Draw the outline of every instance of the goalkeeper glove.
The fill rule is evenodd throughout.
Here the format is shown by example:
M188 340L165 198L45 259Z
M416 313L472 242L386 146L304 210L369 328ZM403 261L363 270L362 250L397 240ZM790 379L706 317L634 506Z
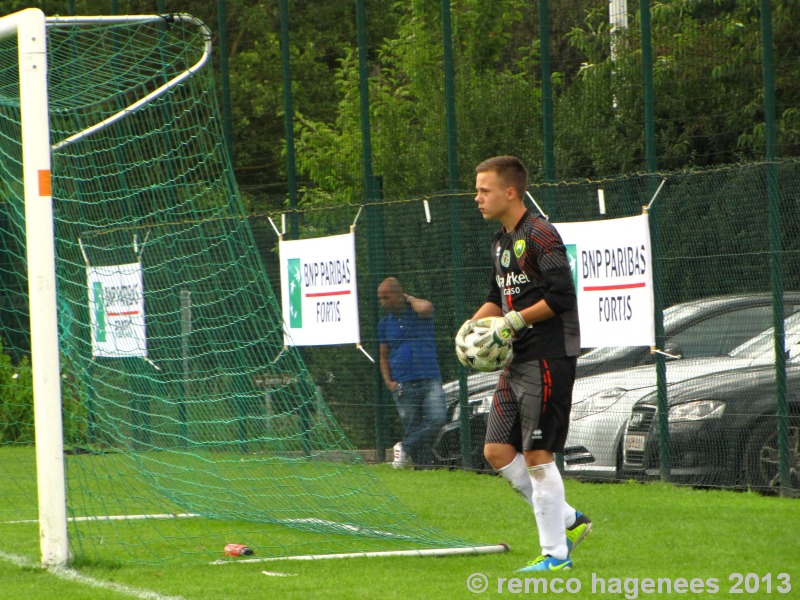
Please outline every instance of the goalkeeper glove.
M467 320L461 326L455 338L455 345L456 355L460 363L466 367L470 367L466 355L467 344L464 338L473 330L474 322L471 320Z
M482 349L477 354L480 356L485 356L489 354L494 346L505 345L510 345L513 336L528 326L521 314L516 311L511 311L502 317L487 317L476 321L474 326L486 328L487 332L475 341L474 345Z

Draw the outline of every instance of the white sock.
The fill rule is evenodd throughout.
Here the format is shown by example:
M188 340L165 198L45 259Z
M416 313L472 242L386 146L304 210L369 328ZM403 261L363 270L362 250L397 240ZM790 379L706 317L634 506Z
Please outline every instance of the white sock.
M518 453L514 459L507 465L498 470L498 473L506 479L512 489L533 508L532 494L533 488L531 481L531 477L522 454ZM564 520L565 528L567 529L573 526L577 519L577 511L572 506L565 502L564 505Z
M532 497L542 553L564 561L568 556L565 528L565 493L561 475L554 462L533 466L528 468L533 489Z
M575 509L565 502L564 505L564 517L565 527L568 529L574 525L577 519L577 513L576 509Z
M522 454L517 453L514 459L507 465L499 469L498 472L503 478L507 480L511 488L523 498L527 502L529 506L533 507L532 495L533 491L531 480L525 460Z

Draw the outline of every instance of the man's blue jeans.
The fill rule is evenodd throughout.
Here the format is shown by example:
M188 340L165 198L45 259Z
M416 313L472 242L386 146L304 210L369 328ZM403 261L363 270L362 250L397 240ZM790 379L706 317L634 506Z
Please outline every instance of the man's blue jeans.
M411 456L416 466L426 466L436 464L432 448L439 432L445 423L446 417L445 395L443 390L441 380L429 379L421 379L400 383L393 395L405 433L403 441L403 451Z

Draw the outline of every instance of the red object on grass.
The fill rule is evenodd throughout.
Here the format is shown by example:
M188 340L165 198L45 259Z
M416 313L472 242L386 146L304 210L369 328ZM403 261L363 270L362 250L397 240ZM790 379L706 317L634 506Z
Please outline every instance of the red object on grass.
M231 556L249 556L254 554L253 550L249 547L245 545L237 544L227 544L224 548L224 554Z

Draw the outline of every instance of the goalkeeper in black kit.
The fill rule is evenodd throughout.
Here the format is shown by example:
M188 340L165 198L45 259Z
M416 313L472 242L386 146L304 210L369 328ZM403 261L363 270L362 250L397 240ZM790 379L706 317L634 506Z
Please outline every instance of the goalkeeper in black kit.
M527 171L518 158L500 155L476 166L476 204L485 219L499 220L501 228L492 242L493 275L487 300L470 319L463 324L456 337L456 352L463 365L470 366L466 356L496 356L510 344L513 357L500 376L489 415L484 450L485 458L533 508L539 534L540 556L517 572L552 571L572 568L571 552L591 530L591 520L567 504L561 475L555 463L554 453L563 451L568 430L572 392L580 346L580 337L576 293L564 245L558 232L546 219L527 210L523 200L527 185ZM465 339L471 331L483 332L470 345Z

